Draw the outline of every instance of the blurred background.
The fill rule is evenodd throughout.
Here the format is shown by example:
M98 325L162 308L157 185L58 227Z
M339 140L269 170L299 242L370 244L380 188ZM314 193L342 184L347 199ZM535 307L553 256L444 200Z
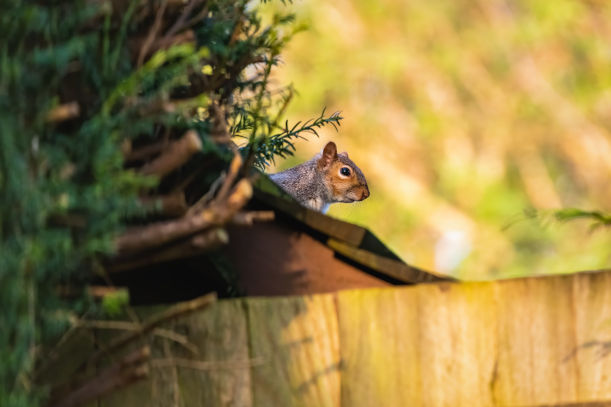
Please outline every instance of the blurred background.
M611 211L611 4L603 1L500 1L432 0L428 2L396 0L298 0L285 8L296 13L298 21L309 27L290 42L275 80L281 83L294 83L298 92L288 110L289 123L314 117L326 106L328 112L339 110L344 118L339 134L330 128L297 145L297 156L279 163L270 172L285 169L313 156L330 138L358 164L368 179L372 197L361 203L332 205L329 215L368 227L408 263L467 279L483 279L567 272L608 267L611 259L611 229L591 230L589 221L558 222L548 215L555 209L573 207Z

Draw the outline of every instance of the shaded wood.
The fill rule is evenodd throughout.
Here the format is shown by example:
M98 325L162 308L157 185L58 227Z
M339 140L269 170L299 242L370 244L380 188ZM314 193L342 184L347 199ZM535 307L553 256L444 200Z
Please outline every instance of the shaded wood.
M167 148L160 156L143 166L139 171L144 175L154 175L161 177L176 169L184 164L190 159L192 155L201 150L202 144L198 135L194 130L190 130L178 140L170 143Z
M193 300L177 304L160 313L153 316L148 320L143 323L139 329L129 332L117 337L102 349L94 353L86 364L95 364L104 356L109 355L133 341L143 337L161 324L168 321L207 307L216 301L217 297L215 293L211 293Z
M174 323L173 329L188 332L189 338L197 348L199 354L195 360L188 354L175 347L173 356L177 358L191 358L187 364L178 363L178 381L182 389L181 398L184 406L252 407L252 387L250 366L261 363L261 359L254 359L250 356L248 337L248 325L243 300L219 301L214 307L206 312L196 312Z
M80 406L114 391L120 388L126 387L136 381L144 379L149 374L149 369L147 363L150 356L150 349L147 345L132 352L123 358L118 362L103 370L94 376L83 381L70 390L65 394L66 389L57 389L51 392L51 399L47 406L51 407L73 407Z
M375 287L386 287L392 284L373 276L336 257L334 251L308 234L296 231L291 227L279 222L267 222L244 226L227 226L231 243L222 249L231 258L238 277L238 286L247 295L302 295L332 292L343 289Z
M253 366L251 370L254 406L313 406L340 407L340 380L342 365L340 354L340 342L335 301L331 294L310 297L267 299L250 299L246 301L251 353L252 358L262 358L264 362L259 366Z
M196 354L173 342L148 339L152 346L151 374L147 380L124 391L117 392L100 402L100 407L131 406L147 406L156 407L179 406L252 407L250 372L251 366L261 364L261 359L251 359L249 353L247 322L244 306L241 300L223 301L216 302L214 307L193 312L165 322L162 326L164 330L183 333L196 350ZM145 319L152 312L159 312L158 307L137 309L139 315Z

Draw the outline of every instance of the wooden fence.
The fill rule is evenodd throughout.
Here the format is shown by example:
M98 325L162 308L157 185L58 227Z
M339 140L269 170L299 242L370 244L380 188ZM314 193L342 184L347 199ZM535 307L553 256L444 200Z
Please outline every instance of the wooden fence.
M492 406L611 405L611 271L480 283L439 283L397 288L354 290L322 295L222 300L211 307L185 316L165 325L166 335L152 335L148 338L152 351L149 378L112 394L93 405L102 406L308 406L349 407L368 406ZM80 345L67 353L69 360L89 352L81 337ZM173 332L181 341L166 333Z

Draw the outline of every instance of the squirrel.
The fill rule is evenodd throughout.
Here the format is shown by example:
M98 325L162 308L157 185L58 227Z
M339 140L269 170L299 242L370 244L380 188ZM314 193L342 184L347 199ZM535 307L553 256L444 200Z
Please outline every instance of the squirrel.
M271 179L296 200L305 207L325 213L330 204L340 202L349 203L366 199L370 194L365 177L359 168L348 156L347 152L337 153L337 148L334 142L328 142L321 152L308 161L284 171L270 175Z

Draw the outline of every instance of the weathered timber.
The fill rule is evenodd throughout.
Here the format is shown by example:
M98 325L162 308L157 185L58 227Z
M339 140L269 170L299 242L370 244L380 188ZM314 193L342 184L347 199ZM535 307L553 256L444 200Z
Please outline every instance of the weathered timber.
M129 406L127 400L149 400L154 387L155 399L181 405L234 406L405 406L611 406L611 271L489 282L467 283L445 282L411 286L342 291L324 295L223 300L211 307L173 320L163 327L183 336L199 350L174 341L169 348L151 339L152 358L151 378L121 391L122 397L110 397L116 407Z
M246 301L248 321L251 357L262 358L263 363L250 369L254 406L310 406L331 407L340 406L340 378L342 366L340 355L336 307L333 295L318 295L316 296L273 299L251 299Z

